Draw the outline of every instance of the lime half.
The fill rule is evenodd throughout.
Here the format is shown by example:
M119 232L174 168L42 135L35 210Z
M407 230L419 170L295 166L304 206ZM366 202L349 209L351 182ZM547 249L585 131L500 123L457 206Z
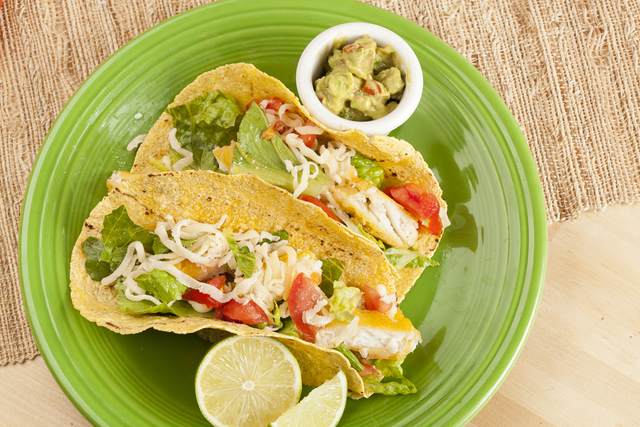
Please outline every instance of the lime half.
M347 379L343 372L340 370L336 376L319 387L314 389L301 402L285 413L279 418L275 422L271 423L271 427L333 427L337 425L343 413L346 404L347 394Z
M265 427L295 405L299 401L301 390L301 374L297 361L286 347L274 339L263 337L246 337L234 336L221 341L210 349L199 366L196 376L196 396L200 409L209 422L218 427Z

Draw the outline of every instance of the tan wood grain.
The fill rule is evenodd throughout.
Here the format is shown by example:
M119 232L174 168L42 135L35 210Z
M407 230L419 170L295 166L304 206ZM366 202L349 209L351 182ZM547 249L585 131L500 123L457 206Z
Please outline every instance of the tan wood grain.
M471 421L468 427L640 427L640 203L630 206L617 206L598 213L586 213L573 223L553 224L549 227L549 253L546 280L537 318L520 358L497 393ZM66 397L49 372L42 357L21 364L0 367L0 426L63 426L86 427L91 425Z
M616 206L597 213L586 213L576 222L550 225L547 275L537 318L522 354L503 385L469 425L478 427L527 426L640 426L640 203L630 206Z

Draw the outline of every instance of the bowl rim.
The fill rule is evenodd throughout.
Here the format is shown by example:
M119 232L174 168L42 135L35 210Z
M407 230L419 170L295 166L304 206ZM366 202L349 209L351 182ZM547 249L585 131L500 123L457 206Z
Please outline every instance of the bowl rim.
M422 68L414 51L404 39L386 27L365 22L350 22L331 27L318 34L307 46L301 55L296 68L296 86L301 102L310 113L312 117L330 129L339 130L359 129L367 135L387 135L408 120L416 109L420 102L423 90ZM368 34L378 43L386 45L390 44L398 54L401 59L401 69L406 77L405 82L406 86L402 97L396 109L382 118L369 121L352 121L339 117L328 110L319 100L315 92L313 81L326 56L330 53L334 40L344 37L351 41Z

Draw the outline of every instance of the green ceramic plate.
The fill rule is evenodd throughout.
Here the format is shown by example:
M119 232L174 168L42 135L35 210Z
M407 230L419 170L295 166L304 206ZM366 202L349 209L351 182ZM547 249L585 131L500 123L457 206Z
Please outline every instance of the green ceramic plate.
M546 258L546 219L541 188L531 154L512 116L492 88L470 64L435 36L401 17L358 2L335 0L314 1L220 1L183 13L145 32L117 52L92 74L71 99L50 130L35 163L24 200L20 234L20 270L25 305L38 346L49 367L68 396L93 424L103 426L206 426L195 401L194 374L209 344L197 338L153 331L122 337L83 319L72 307L68 289L70 253L86 216L106 193L105 180L115 169L129 170L134 156L124 148L134 136L145 133L176 94L201 73L227 63L249 61L294 89L296 61L308 42L327 27L346 22L363 20L389 27L409 42L423 64L425 88L420 106L412 118L392 134L413 143L433 169L442 186L452 222L435 257L441 265L427 270L401 306L422 334L423 342L405 361L405 372L420 390L415 396L379 397L349 402L340 426L451 426L464 424L482 407L502 382L522 348L533 320L541 292Z

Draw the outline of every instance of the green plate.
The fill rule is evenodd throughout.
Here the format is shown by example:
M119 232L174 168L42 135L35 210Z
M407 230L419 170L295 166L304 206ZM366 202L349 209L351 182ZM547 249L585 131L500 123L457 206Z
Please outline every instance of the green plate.
M249 61L295 90L296 61L308 42L324 29L340 23L363 20L388 27L407 40L419 57L424 71L425 90L417 112L392 135L407 139L421 152L441 183L452 222L435 257L441 266L428 269L403 302L402 309L422 334L423 342L405 361L405 373L420 390L411 396L375 396L367 400L349 401L340 426L462 426L488 401L515 362L533 322L541 292L546 258L546 218L539 177L526 143L508 109L481 75L449 46L422 28L394 14L355 1L327 0L321 2L240 0L217 2L183 13L158 25L130 42L99 67L76 92L51 128L33 168L24 201L20 233L19 259L23 295L33 334L49 368L71 400L93 424L101 426L208 426L195 401L194 374L209 344L193 335L184 336L154 331L123 337L85 320L72 307L68 288L71 249L89 212L106 193L105 179L115 170L131 168L134 154L124 148L132 138L147 131L180 90L203 72L228 63Z

